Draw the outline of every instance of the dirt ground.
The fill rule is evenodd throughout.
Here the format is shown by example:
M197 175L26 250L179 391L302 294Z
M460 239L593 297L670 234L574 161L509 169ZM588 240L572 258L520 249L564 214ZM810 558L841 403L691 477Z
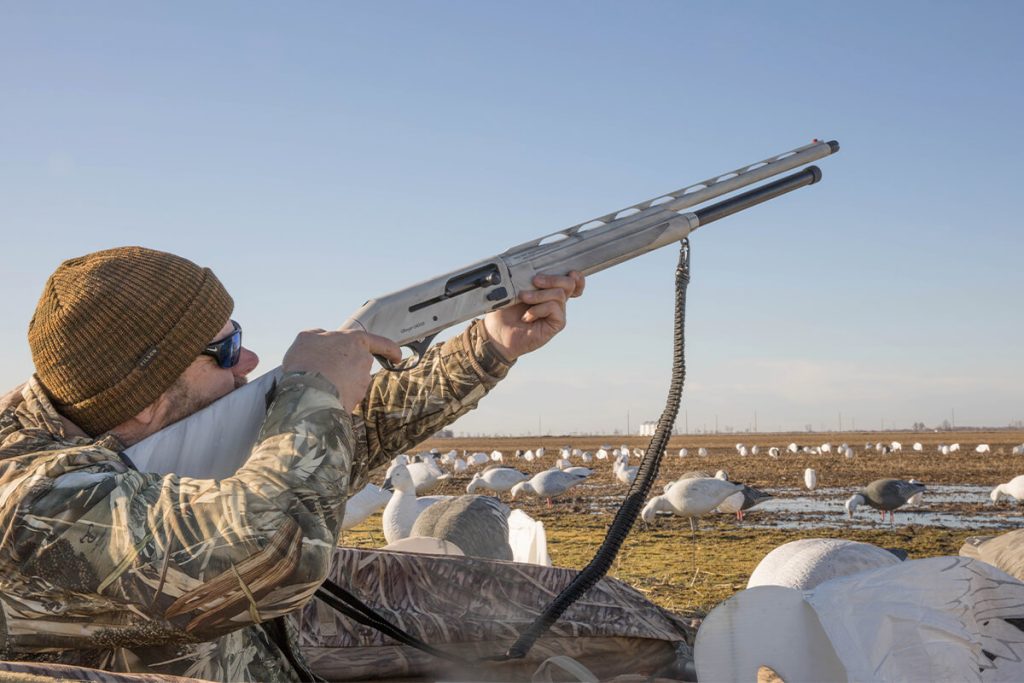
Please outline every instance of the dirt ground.
M1012 448L1024 443L1024 431L963 431L955 432L867 432L674 436L666 452L654 492L686 471L726 469L731 479L764 489L782 499L798 496L830 502L830 511L816 514L752 512L742 524L731 515L717 514L702 519L695 546L686 519L661 517L649 528L639 521L623 546L610 574L647 594L652 601L673 611L698 617L743 587L760 558L779 545L800 538L833 537L869 542L885 547L906 549L911 559L956 553L965 538L1019 527L1021 518L1013 502L993 506L984 493L971 494L963 500L927 503L920 508L919 523L907 524L898 510L895 526L879 523L877 514L868 509L857 510L857 525L847 525L840 503L870 481L884 477L916 479L928 485L990 487L1024 473L1024 456L1011 456ZM596 471L586 484L557 499L551 509L540 499L518 499L513 504L545 524L551 558L556 566L583 568L598 548L627 487L614 479L609 459L588 465ZM533 474L553 466L562 445L596 453L600 446L646 448L649 438L610 436L470 439L434 439L423 444L419 450L502 451L505 464ZM857 453L851 460L834 454L795 455L785 452L776 460L767 456L768 447L776 446L784 451L790 443L805 446L848 443ZM364 547L384 546L379 513L345 535L342 543ZM432 494L463 494L473 474L470 470L437 487ZM816 469L820 489L814 492L803 491L803 471L809 467ZM515 450L546 448L544 459L532 462L514 458ZM902 452L883 454L865 448L865 444L901 442ZM972 528L971 517L994 512L1000 514L993 526ZM758 445L760 454L740 457L735 444ZM938 445L960 443L961 451L942 457ZM942 512L956 523L934 524L928 517ZM985 442L992 453L977 454L974 447ZM708 457L697 457L697 448L708 448ZM914 442L922 443L922 453L911 450ZM678 450L687 447L689 456L680 459Z

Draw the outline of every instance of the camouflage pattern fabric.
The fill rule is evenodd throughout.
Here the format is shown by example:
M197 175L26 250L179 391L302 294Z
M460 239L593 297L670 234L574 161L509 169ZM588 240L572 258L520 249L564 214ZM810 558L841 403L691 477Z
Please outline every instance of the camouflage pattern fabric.
M527 680L546 658L557 655L571 656L603 679L626 673L651 675L660 669L691 661L694 630L676 616L656 606L636 590L615 579L604 578L572 605L524 659L467 669L401 644L336 612L316 599L288 619L295 620L301 649L314 672L332 681L424 677L434 680ZM330 579L352 591L379 614L425 642L467 659L504 653L518 635L577 574L574 570L477 558L421 555L377 550L338 548Z
M967 538L959 550L958 555L983 561L1024 582L1024 529L1018 529L993 536L973 536Z
M118 455L124 446L111 434L91 441L56 413L37 381L31 379L0 413L0 658L58 663L116 671L174 675L213 680L297 680L303 664L293 645L294 630L280 617L303 607L329 572L348 493L362 486L370 472L468 411L504 376L510 366L490 347L476 321L461 335L430 350L415 371L378 374L354 417L342 410L334 387L319 375L291 374L281 379L250 460L232 477L217 481L139 472Z
M0 683L52 683L72 681L95 683L194 683L194 679L158 674L136 674L113 673L96 669L49 663L0 661Z

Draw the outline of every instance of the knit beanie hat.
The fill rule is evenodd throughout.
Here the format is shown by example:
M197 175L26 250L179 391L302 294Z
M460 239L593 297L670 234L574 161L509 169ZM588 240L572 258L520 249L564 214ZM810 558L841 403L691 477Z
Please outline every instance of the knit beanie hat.
M142 411L172 385L225 325L234 306L231 298L211 270L174 255L140 247L123 247L97 252L63 262L49 278L29 326L29 342L37 376L57 410L93 437L104 433Z

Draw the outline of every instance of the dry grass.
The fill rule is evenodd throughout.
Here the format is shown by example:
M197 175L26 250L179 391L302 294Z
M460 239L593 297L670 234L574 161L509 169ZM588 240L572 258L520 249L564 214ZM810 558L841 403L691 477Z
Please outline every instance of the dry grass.
M881 477L915 478L928 484L969 484L991 486L1024 472L1024 458L1010 455L1011 448L1024 442L1024 432L999 431L928 434L883 433L729 435L674 437L666 454L655 489L686 471L727 469L731 478L761 488L800 487L806 467L816 469L820 486L854 489ZM700 527L697 554L700 571L694 576L689 524L678 518L660 519L652 529L638 523L626 541L610 573L648 595L653 602L677 612L700 616L744 586L751 572L765 554L782 543L809 537L839 537L907 550L912 558L956 553L965 538L979 532L966 529L900 525L898 512L895 529L883 524L870 529L837 528L755 528L723 515L705 518ZM514 503L546 525L550 553L555 565L581 568L592 558L627 487L612 478L610 461L593 463L595 474L574 498L559 499L552 510L536 499ZM532 473L552 466L560 445L595 451L600 445L646 447L647 439L616 437L551 437L535 439L479 439L437 440L423 444L423 449L503 451L506 463ZM784 455L775 461L764 454L769 446L837 444L846 441L858 452L852 461L833 455ZM344 543L364 547L384 546L379 514L345 535ZM884 455L864 451L864 442L895 441L903 443L904 453ZM549 451L543 462L513 461L514 450L542 447ZM460 494L471 479L467 474L442 485L435 493ZM761 455L741 458L734 447L739 442L762 447ZM964 450L951 456L937 455L936 444L959 442ZM953 506L963 518L987 505L987 500ZM984 456L972 452L977 443L989 443L993 452ZM710 449L709 458L694 458L698 446ZM691 456L681 460L676 454L683 445L691 450ZM915 440L926 446L922 454L909 450Z

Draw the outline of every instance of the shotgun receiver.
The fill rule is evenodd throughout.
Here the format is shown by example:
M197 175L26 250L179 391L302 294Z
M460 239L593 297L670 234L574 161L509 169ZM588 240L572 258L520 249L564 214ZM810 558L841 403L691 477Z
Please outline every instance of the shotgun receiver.
M416 365L439 331L515 302L520 291L533 288L532 279L538 273L565 274L573 270L589 275L687 237L696 228L817 181L821 178L820 170L813 166L693 212L684 210L832 154L840 149L838 143L815 141L810 144L514 247L500 254L365 303L341 328L357 329L384 336L411 350L411 356L396 367L381 359L386 369L399 371ZM247 460L265 416L267 394L280 374L279 367L231 393L202 410L127 449L126 454L140 470L214 479L230 476Z

